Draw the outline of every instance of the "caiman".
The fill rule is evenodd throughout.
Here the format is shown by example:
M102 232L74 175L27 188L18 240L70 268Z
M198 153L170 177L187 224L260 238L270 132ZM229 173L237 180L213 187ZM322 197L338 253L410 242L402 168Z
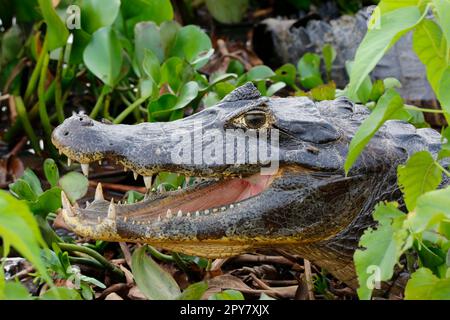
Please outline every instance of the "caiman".
M417 129L406 122L392 120L385 123L368 144L348 174L343 169L350 141L363 121L371 113L366 107L354 104L345 98L315 103L305 97L271 98L262 97L254 86L249 83L231 92L218 104L176 121L120 125L96 121L83 114L73 115L53 131L52 140L55 146L70 159L81 163L83 171L87 172L89 163L105 159L119 163L136 174L143 175L147 186L151 187L151 177L165 171L208 180L189 184L184 188L173 191L149 191L143 201L132 204L115 203L104 199L100 184L97 188L95 200L84 208L71 204L63 192L63 214L66 223L79 235L94 239L152 244L165 249L208 258L220 258L267 248L274 248L292 252L313 262L353 288L359 287L352 258L360 237L365 229L373 225L372 212L375 205L381 201L400 200L401 196L397 182L396 168L415 152L422 150L439 151L442 137L433 129ZM254 157L255 149L243 147L236 142L241 136L246 136L247 145L257 142L270 153L270 161ZM224 155L236 161L225 161L215 148L224 146ZM227 139L218 139L220 134L227 135Z

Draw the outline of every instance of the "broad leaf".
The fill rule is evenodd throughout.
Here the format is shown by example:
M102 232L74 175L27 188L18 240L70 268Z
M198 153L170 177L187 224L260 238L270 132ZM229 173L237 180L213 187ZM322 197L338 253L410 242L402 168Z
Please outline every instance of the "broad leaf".
M64 23L60 18L53 7L52 0L38 0L40 8L46 24L47 24L47 49L50 51L61 47L65 45L68 37L69 33Z
M395 42L420 22L422 18L421 13L417 7L405 7L383 14L380 19L380 28L374 28L368 31L360 45L356 53L355 59L350 78L348 94L351 99L357 99L357 92L362 83L384 55Z
M276 76L274 78L275 81L281 81L292 87L295 87L296 75L296 67L292 64L286 64L278 68L275 72Z
M198 95L199 89L197 82L193 81L190 81L181 88L180 93L175 104L173 105L168 104L164 106L160 104L162 102L158 102L159 105L157 106L152 103L150 108L151 110L152 116L156 117L161 116L160 112L155 110L161 106L165 107L162 113L163 114L177 110L182 109L189 105ZM174 99L172 98L166 98L169 99Z
M71 201L71 202L75 202L77 200L81 198L86 194L88 189L89 183L88 179L82 174L78 172L70 172L65 175L59 180L59 184L66 194Z
M20 178L26 181L30 186L33 191L38 195L43 193L43 189L42 189L40 180L39 179L36 175L31 169L27 168L24 172L23 176Z
M311 89L319 85L323 84L323 81L321 75L320 69L320 65L321 59L319 55L311 53L307 53L298 61L297 68L298 72L300 76L300 81L303 87L307 89Z
M34 214L43 216L44 218L48 213L55 212L61 207L61 189L58 187L54 187L39 195L35 201L26 201L30 209Z
M411 278L408 282L405 291L405 300L450 300L450 278L440 279L433 274L432 271L426 268L420 268L415 272L411 276Z
M184 58L191 63L193 62L203 53L209 52L212 47L211 41L207 34L198 27L193 25L189 25L182 28L178 31L172 48L169 55ZM204 61L195 65L196 69L200 68L206 64L206 61Z
M337 56L336 50L334 48L331 44L327 44L323 46L322 52L326 70L329 75L331 74L332 70L332 66Z
M57 166L54 160L50 158L49 158L44 161L44 170L45 176L48 182L50 183L51 187L53 187L57 186L59 178L59 171Z
M146 76L153 80L155 84L159 83L161 75L160 67L160 63L156 55L151 51L147 49L146 49L144 54L144 58L142 62L142 68Z
M236 290L224 290L223 292L217 293L214 294L209 297L209 300L244 300L244 297L242 293Z
M392 203L381 204L376 207L374 216L380 222L376 230L370 229L366 230L360 240L359 245L365 248L356 250L354 256L355 266L359 281L358 295L360 299L370 299L372 291L377 283L388 280L392 277L394 267L404 250L408 248L406 241L408 234L402 227L403 222L406 216Z
M246 80L249 81L257 81L266 80L276 75L269 67L262 65L260 66L256 66L251 69L248 71Z
M47 247L40 233L38 225L29 209L25 203L16 199L6 191L0 190L0 221L0 236L3 240L4 252L8 252L10 244L25 258L30 261L46 282L52 283L45 266L41 258L41 247Z
M106 84L112 87L115 85L119 78L121 71L123 59L122 50L122 45L115 32L111 27L105 27L98 30L93 34L90 42L86 48L83 55L84 62L88 69Z
M429 192L421 196L417 199L415 211L409 213L408 218L405 222L405 225L415 233L419 233L429 228L438 224L445 219L450 219L450 187L447 188Z
M135 250L132 257L132 265L131 267L133 275L137 285L142 293L149 299L154 300L173 300L181 294L180 290L175 280L146 254L146 247L142 247Z
M378 6L382 13L385 13L396 10L400 8L409 7L416 7L422 1L420 0L381 0Z
M100 28L105 27L112 25L116 18L119 12L121 0L110 0L106 1L102 0L83 0L81 3L81 9L80 7L82 28L86 31L91 34Z
M446 117L449 121L450 119L450 89L449 91L450 85L450 66L446 68L442 74L441 79L439 84L439 88L438 97L443 109L446 113Z
M142 21L151 21L160 24L165 21L169 21L173 19L173 9L170 0L127 0L122 2L121 9L123 16L126 21L126 24L128 28L127 32L131 35L134 28L135 24Z
M348 172L366 145L374 135L378 129L398 111L402 108L404 104L402 99L398 93L394 90L390 89L381 97L372 113L370 115L361 125L355 134L349 146L349 150L345 164L345 171Z
M164 60L164 53L161 41L160 31L156 24L152 22L141 22L136 24L134 32L135 40L135 58L137 61L139 67L142 67L142 65L146 51L149 50L157 57L160 63Z
M206 5L211 15L218 21L222 23L227 24L239 23L243 18L248 8L249 4L249 0L236 0L232 1L226 0L205 0Z
M447 43L450 44L450 1L448 0L432 0L432 2L435 6L438 20L446 39Z
M400 165L398 168L398 182L404 195L404 199L407 207L410 211L414 210L416 203L418 197L427 192L436 189L442 181L442 173L431 154L427 150L413 154L405 165Z
M273 84L267 89L266 96L270 97L271 96L272 96L277 92L282 89L286 86L286 83L282 82L277 82Z
M208 288L208 286L207 282L203 281L192 284L184 290L182 294L176 299L180 300L200 300Z
M79 293L74 289L63 287L55 287L50 289L41 296L40 297L41 300L82 300L82 299Z

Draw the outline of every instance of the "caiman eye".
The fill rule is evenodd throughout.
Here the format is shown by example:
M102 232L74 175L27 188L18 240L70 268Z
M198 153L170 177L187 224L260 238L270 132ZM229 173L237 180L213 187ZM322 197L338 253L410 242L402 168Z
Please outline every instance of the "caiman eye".
M244 115L244 121L246 126L250 129L258 129L262 127L266 124L267 120L267 115L263 112L250 112Z

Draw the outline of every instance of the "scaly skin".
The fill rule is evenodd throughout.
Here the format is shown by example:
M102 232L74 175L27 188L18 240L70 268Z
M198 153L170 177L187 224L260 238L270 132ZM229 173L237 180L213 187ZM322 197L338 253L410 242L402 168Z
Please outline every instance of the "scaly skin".
M371 213L376 203L385 200L400 200L400 194L396 182L396 167L416 151L429 150L436 153L440 145L440 135L432 129L415 129L412 125L399 121L388 121L370 142L348 175L344 174L343 166L352 137L369 112L365 107L354 105L346 99L314 103L306 98L262 98L253 85L247 84L232 92L220 103L184 119L167 123L146 123L135 125L114 125L97 122L84 115L74 115L53 131L52 141L58 149L72 159L84 164L107 158L147 178L161 171L170 171L193 177L215 178L177 191L163 192L150 192L144 201L128 205L111 203L103 199L101 186L97 187L96 200L84 209L72 205L63 194L63 216L67 224L78 234L95 239L147 243L188 254L212 258L231 256L261 248L276 248L294 252L326 269L336 277L354 288L358 287L352 260L360 236L365 229L372 224ZM194 151L209 151L212 132L221 133L230 128L239 128L247 134L260 132L249 139L257 142L262 140L261 131L279 132L279 143L270 139L267 146L278 152L279 170L269 175L261 175L262 161L251 162L248 157L253 151L245 150L246 158L241 164L195 163L180 163L173 160L173 151L193 146ZM235 144L226 149L226 154L236 155L243 151ZM203 133L203 143L195 142L195 135ZM256 126L251 120L256 111L259 121ZM194 144L186 138L192 134ZM201 126L193 126L197 121L202 121ZM239 135L239 131L233 131L232 135ZM173 133L180 139L173 139Z

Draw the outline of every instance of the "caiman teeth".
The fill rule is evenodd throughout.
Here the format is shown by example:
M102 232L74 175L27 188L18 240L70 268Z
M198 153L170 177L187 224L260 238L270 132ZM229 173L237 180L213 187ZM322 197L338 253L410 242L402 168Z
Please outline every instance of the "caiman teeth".
M134 180L137 180L138 176L139 176L137 172L133 171L133 174Z
M66 195L64 191L62 191L61 194L61 199L63 208L67 214L69 216L74 217L76 213L75 214L74 210L73 210L69 200Z
M166 213L166 217L168 218L172 218L172 216L171 209L168 209Z
M104 200L103 191L101 183L98 183L97 188L96 186L95 197L95 201L99 201Z
M177 217L182 217L182 215L183 215L181 210L179 210L177 214Z
M67 166L70 167L71 165L71 160L68 156L67 161Z
M108 208L108 212L107 217L108 219L115 220L116 218L116 210L115 205L113 199L111 199L111 202Z
M87 178L89 174L89 164L81 164L81 168L83 173Z
M152 183L152 176L144 176L144 180L145 186L147 189L151 189Z

